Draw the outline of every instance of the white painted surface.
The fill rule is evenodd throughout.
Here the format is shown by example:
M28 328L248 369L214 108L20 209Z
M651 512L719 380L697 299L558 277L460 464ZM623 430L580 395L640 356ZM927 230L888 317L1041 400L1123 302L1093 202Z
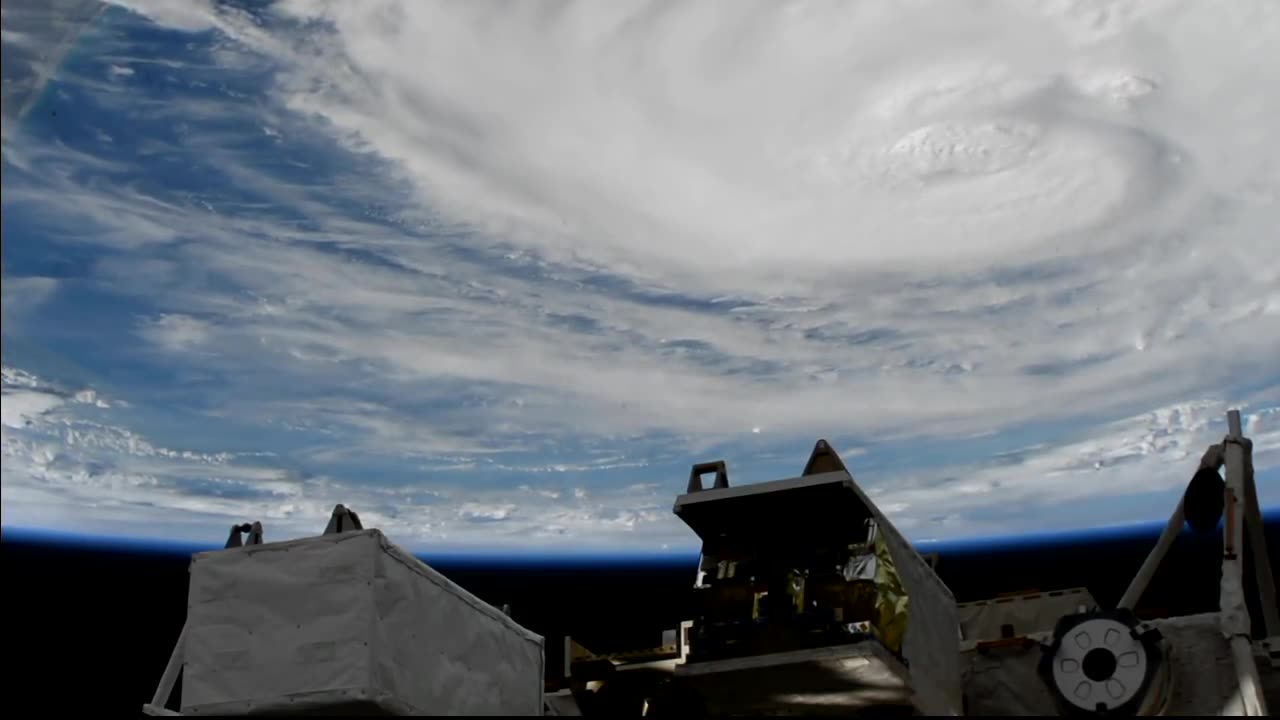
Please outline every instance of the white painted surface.
M541 715L543 703L543 640L392 544L376 529L196 555L192 563L183 694L183 714L213 714L309 707L318 709L355 701L371 702L398 714L471 715Z

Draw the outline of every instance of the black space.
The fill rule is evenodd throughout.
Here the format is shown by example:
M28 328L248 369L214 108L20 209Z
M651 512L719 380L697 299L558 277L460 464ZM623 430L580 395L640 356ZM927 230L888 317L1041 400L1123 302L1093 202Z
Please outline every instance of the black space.
M42 716L59 710L134 717L153 693L185 617L188 556L143 552L98 551L71 546L5 540L2 544L6 584L7 695L9 708L30 709ZM548 638L548 668L559 666L559 639L568 633L598 653L658 645L662 630L678 626L693 578L694 566L540 564L522 566L434 565L459 584L493 604L511 603L516 620ZM1049 590L1086 585L1105 608L1114 604L1150 549L1154 534L1112 540L995 550L954 550L941 555L937 570L961 602L1024 589ZM1216 610L1220 532L1204 535L1182 534L1145 597L1138 615L1189 613ZM1268 524L1267 541L1273 558L1280 557L1280 523Z

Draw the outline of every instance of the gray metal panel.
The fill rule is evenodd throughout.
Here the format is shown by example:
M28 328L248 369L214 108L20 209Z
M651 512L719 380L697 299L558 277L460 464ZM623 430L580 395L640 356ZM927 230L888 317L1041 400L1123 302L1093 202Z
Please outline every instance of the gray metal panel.
M960 653L960 626L954 595L922 557L855 483L851 487L873 514L892 556L898 573L908 593L908 622L902 653L909 663L916 707L928 715L960 715L962 709L963 687Z
M676 666L675 675L697 691L706 704L709 715L770 715L787 714L847 716L851 713L872 706L912 704L907 669L875 640L853 644L729 659Z
M1086 588L1072 588L1049 592L997 598L962 604L958 606L958 614L963 632L963 640L968 646L979 641L1000 640L1002 625L1012 624L1015 636L1052 632L1058 619L1066 615L1075 614L1080 606L1092 609L1097 607L1097 603Z
M676 500L674 511L704 542L714 543L722 539L732 543L740 550L778 548L792 542L840 544L865 540L863 520L872 517L867 505L847 471L822 474L728 488L710 489L682 495ZM714 548L703 548L714 555Z
M725 488L711 488L678 496L675 505L676 512L679 513L681 507L706 502L711 502L728 498L750 496L829 484L852 483L853 479L849 473L838 471L807 476L802 476L779 480L755 483Z
M1037 672L1037 667L1042 655L1039 645L1030 648L1010 647L986 655L972 650L964 653L963 660L966 669L964 683L968 714L974 716L1056 716L1058 712L1050 692Z
M542 715L543 703L543 640L391 543L378 530L366 530L197 554L192 562L182 690L183 714L222 714L323 708L324 703L363 703L391 713L458 715Z
M1219 715L1239 689L1229 645L1221 633L1218 613L1152 620L1169 644L1171 695L1164 714L1170 716L1199 717ZM965 686L971 715L1003 716L1054 715L1056 711L1051 696L1035 670L1041 656L1039 646L1028 649L1006 648L983 655L971 650L963 655L967 668Z

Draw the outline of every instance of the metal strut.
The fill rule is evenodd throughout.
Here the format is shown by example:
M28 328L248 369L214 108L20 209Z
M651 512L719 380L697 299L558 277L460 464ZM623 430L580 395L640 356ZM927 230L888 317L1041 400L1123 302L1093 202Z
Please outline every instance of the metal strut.
M1243 523L1235 520L1240 504L1236 500L1245 496L1247 483L1246 460L1252 449L1251 444L1243 437L1239 410L1231 410L1228 414L1228 434L1223 443L1224 449L1227 517L1224 526L1224 554L1222 565L1220 592L1221 631L1230 644L1237 672L1238 696L1229 703L1228 711L1232 714L1251 716L1267 716L1268 712L1252 651L1251 636L1251 624L1245 596L1243 578L1243 525L1261 521L1259 517L1251 519L1246 511ZM1259 591L1265 598L1269 591L1260 587ZM1255 565L1261 565L1262 555L1255 559Z
M1274 579L1264 535L1252 464L1252 442L1243 436L1240 411L1231 409L1228 413L1228 434L1221 443L1210 446L1155 546L1118 603L1118 609L1131 610L1136 606L1152 577L1185 524L1200 532L1214 529L1221 520L1223 529L1223 549L1219 600L1221 632L1230 644L1237 671L1238 692L1223 714L1267 715L1251 644L1252 626L1245 597L1243 571L1245 550L1253 553L1253 561L1265 635L1275 635L1280 628L1280 610L1277 606Z

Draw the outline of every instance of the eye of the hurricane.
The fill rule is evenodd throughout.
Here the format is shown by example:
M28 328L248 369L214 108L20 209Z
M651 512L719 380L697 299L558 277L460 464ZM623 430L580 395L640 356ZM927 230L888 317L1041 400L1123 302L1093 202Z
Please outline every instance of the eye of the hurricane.
M1022 165L1030 158L1041 135L1040 127L1027 123L1010 122L970 125L938 123L925 126L908 133L889 148L886 154L894 158L891 165L901 172L908 172L922 179L928 179L951 175L978 175L996 173Z
M1136 128L1127 112L1133 104L1156 93L1159 85L1136 73L1107 70L1055 75L1023 75L1009 67L929 68L903 70L869 93L843 123L831 123L787 156L786 167L805 189L783 220L770 227L773 237L812 227L809 237L835 236L832 228L840 228L841 237L874 237L892 233L893 245L852 242L853 248L842 254L840 241L827 243L823 250L836 260L895 259L927 252L930 257L962 260L1020 252L1024 258L1040 252L1053 255L1066 245L1086 251L1106 250L1130 241L1126 228L1162 213L1181 190L1186 153L1158 130ZM783 251L760 253L774 262L787 262Z

